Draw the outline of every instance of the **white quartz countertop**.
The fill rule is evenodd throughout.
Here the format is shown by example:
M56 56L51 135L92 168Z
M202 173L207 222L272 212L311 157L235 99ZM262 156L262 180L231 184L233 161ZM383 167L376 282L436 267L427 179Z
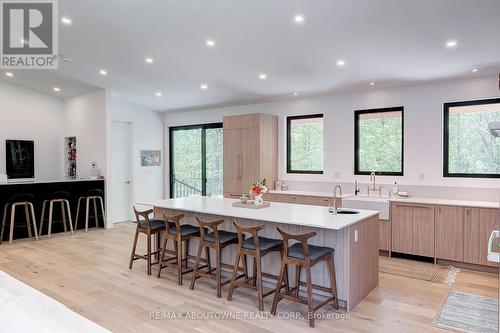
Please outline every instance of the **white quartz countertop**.
M80 178L73 179L61 178L63 179L42 180L38 179L32 180L14 180L6 182L0 182L0 186L3 185L16 185L35 184L58 183L80 182L85 181L104 181L104 179L100 179Z
M355 209L359 214L343 214L334 215L328 212L328 207L272 202L270 207L257 209L232 207L232 203L239 201L234 199L195 196L183 198L169 199L138 203L138 204L162 208L215 215L279 223L305 226L309 227L336 230L340 230L373 216L378 215L378 211Z
M443 205L458 206L478 208L499 208L500 205L499 202L479 201L465 200L443 199L437 198L413 197L410 197L408 198L389 198L389 201L394 202L409 203L422 204Z
M305 196L324 197L333 198L333 191L331 192L319 192L313 191L291 190L270 190L269 192L270 194L289 195ZM337 198L344 198L352 196L352 194L345 194L341 195L337 195Z

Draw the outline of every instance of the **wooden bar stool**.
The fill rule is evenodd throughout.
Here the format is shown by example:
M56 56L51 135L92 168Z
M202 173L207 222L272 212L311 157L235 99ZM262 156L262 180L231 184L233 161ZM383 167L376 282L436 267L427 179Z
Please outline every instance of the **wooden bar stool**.
M2 221L2 229L0 233L0 245L3 238L7 214L10 204L11 208L9 238L9 244L11 245L13 241L13 235L15 219L16 207L20 206L24 206L25 215L29 238L33 238L32 237L31 223L33 226L35 239L38 240L38 234L33 204L34 200L34 196L30 194L18 194L11 197L9 201L5 204L4 209Z
M134 261L138 259L143 259L147 260L147 271L148 275L151 275L151 270L152 266L158 264L160 261L152 262L152 256L159 254L159 250L158 251L151 252L151 243L152 235L155 235L155 240L157 245L159 249L159 233L166 230L165 221L161 220L150 220L149 215L153 213L153 209L142 212L137 211L134 206L134 211L137 221L137 225L131 256L129 265L129 269L132 269ZM136 249L138 237L140 233L146 234L147 240L147 255L140 255L136 254ZM142 216L143 220L140 219Z
M312 245L308 245L308 240L316 235L316 232L311 232L306 234L296 235L289 234L278 227L277 228L283 238L284 252L282 258L279 276L271 312L274 316L278 303L283 298L308 305L308 315L310 327L314 327L314 312L323 306L331 302L334 308L338 309L334 261L333 255L334 249L332 248ZM313 290L311 268L321 261L326 261L327 263L330 280L330 291L332 296L316 305L313 303ZM296 273L295 277L296 281L294 288L285 293L280 292L282 282L284 278L285 268L287 264L291 264L296 265ZM299 296L300 287L300 275L302 266L306 272L306 278L307 300ZM291 240L295 240L299 242L289 247L287 243Z
M274 239L258 236L258 232L266 227L263 225L259 225L255 227L244 227L233 221L233 222L238 234L238 246L234 266L232 278L228 295L228 301L232 301L232 296L235 289L241 286L249 288L256 289L258 293L258 305L259 311L264 311L264 305L263 298L275 292L275 289L264 292L262 281L262 271L261 258L272 252L279 251L282 256L283 252L283 240ZM242 282L236 281L237 273L237 268L239 264L241 256L244 256L244 260L246 261L246 256L253 256L253 277ZM285 272L285 278L283 286L288 290L288 283L287 272ZM245 239L245 234L250 234L251 238ZM251 279L252 285L248 284Z
M69 201L71 197L70 192L61 191L51 193L48 200L44 200L42 208L42 214L40 220L40 225L39 232L41 237L43 231L43 227L45 216L45 212L47 203L49 204L49 208L48 229L47 234L50 239L51 235L52 225L53 219L53 209L54 203L60 203L61 213L62 218L63 222L64 232L67 232L67 226L66 211L68 215L71 234L74 234L73 230L72 217L70 205Z
M224 220L220 220L212 222L206 222L201 220L197 217L197 222L199 223L201 236L190 286L190 290L193 290L197 279L203 277L211 278L216 280L217 288L217 298L222 298L222 286L231 282L231 279L227 279L226 281L222 281L222 251L225 247L238 242L238 237L237 233L222 230L218 230L219 226L224 223ZM210 259L208 255L206 259L207 265L200 267L201 255L203 248L207 249L207 254L211 248L215 250L216 258L216 267L212 269L210 266ZM246 256L245 254L244 267L244 273L237 277L237 279L244 277L248 279L248 274L246 264ZM208 270L204 272L200 270L208 266ZM211 230L211 232L207 234L207 230ZM215 275L211 273L215 270Z
M177 268L178 284L182 286L183 280L183 275L193 272L193 269L188 269L188 260L190 257L188 252L190 240L195 237L200 237L200 231L199 227L187 224L180 225L180 220L184 218L184 214L173 216L166 216L163 210L163 218L166 224L166 231L163 236L164 237L157 276L160 279L162 268L173 266ZM168 252L167 248L169 239L173 241L175 250L175 255L169 258L165 258L166 253ZM185 263L185 269L183 269L183 263ZM184 254L184 260L183 257L183 252Z
M97 201L99 201L102 214L103 223L103 227L106 228L106 219L104 205L104 192L99 189L91 189L83 196L78 199L78 202L75 222L74 229L76 232L77 227L81 203L82 200L86 200L85 226L85 232L88 232L89 217L90 209L90 202L93 201L93 207L96 226L97 227L99 226L98 217L98 208Z

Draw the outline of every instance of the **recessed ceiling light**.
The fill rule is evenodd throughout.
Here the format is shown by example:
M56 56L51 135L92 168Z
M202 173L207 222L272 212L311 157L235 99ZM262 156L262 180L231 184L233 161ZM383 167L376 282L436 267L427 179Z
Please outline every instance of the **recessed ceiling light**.
M298 92L294 92L293 94L294 96L298 96Z
M15 75L11 72L6 72L5 75L9 77L13 77Z
M339 60L338 60L336 64L338 65L336 66L344 66L345 65L345 61L341 59Z
M202 90L207 90L208 89L208 85L206 84L201 84L200 87Z
M267 74L263 73L261 73L260 75L259 73L259 77L261 80L265 80L267 78Z
M70 25L72 24L72 20L70 18L66 17L62 17L61 20L62 23L66 25Z
M294 17L294 21L297 23L303 23L304 21L304 17L301 15L295 15Z
M373 86L375 85L375 82L370 82L370 85Z
M154 94L158 97L162 97L162 93L161 92L157 92Z
M152 64L154 62L153 58L149 57L147 57L146 59L145 57L145 62L149 64Z
M215 41L211 39L207 39L206 41L206 45L210 47L214 47L215 45Z
M456 40L451 40L447 42L446 45L447 48L455 48L457 45L458 44Z
M477 70L479 69L476 68L472 69L473 74L474 73L479 71Z
M107 75L107 71L104 69L102 69L99 71L100 75L104 75L103 76Z
M58 87L53 87L53 91L58 92L60 92L62 90Z

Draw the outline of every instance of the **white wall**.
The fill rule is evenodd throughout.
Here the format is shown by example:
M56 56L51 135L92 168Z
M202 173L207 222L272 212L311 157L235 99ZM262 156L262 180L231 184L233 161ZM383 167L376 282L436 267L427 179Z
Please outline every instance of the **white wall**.
M443 102L461 100L495 97L499 96L497 77L484 77L474 79L438 82L387 89L373 89L363 92L293 99L267 103L166 114L164 118L166 128L174 126L215 122L221 122L225 115L261 112L279 116L279 179L298 182L308 181L353 183L356 178L362 182L368 182L368 176L354 176L354 110L398 106L405 106L405 175L401 177L377 177L380 183L390 184L397 180L399 184L413 185L487 188L500 188L500 179L444 178L442 174L442 127ZM286 115L324 113L325 149L324 175L299 175L286 173ZM168 138L166 134L166 147L168 147Z
M101 170L102 175L106 175L106 161L107 123L107 94L105 90L100 90L89 94L82 95L64 100L64 115L63 119L64 129L64 136L77 136L77 173L78 177L89 178L92 160L96 162Z
M111 121L123 121L132 123L133 133L133 150L132 154L133 160L133 203L165 198L164 197L164 188L165 162L163 146L164 142L164 135L163 116L162 114L117 98L112 96L110 97ZM140 150L162 150L162 167L141 167Z
M15 85L0 81L0 173L6 173L5 148L5 140L14 139L35 140L35 179L59 179L63 174L64 165L63 158L63 101L58 98Z

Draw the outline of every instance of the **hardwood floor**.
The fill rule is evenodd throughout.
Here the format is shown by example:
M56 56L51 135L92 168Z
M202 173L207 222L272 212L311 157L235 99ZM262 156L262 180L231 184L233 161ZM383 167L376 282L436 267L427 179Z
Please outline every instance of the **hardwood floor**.
M146 274L146 261L135 261L133 270L127 269L135 227L132 223L122 223L109 230L90 230L88 234L79 231L74 235L54 235L51 239L43 238L37 242L29 240L15 241L11 247L4 242L0 247L0 269L57 300L91 320L114 332L256 332L369 332L449 332L432 326L431 322L449 290L453 289L493 297L498 296L498 279L495 275L464 270L459 273L455 285L449 286L380 273L380 286L375 290L350 313L347 319L316 319L316 329L310 329L305 319L252 318L230 319L203 318L186 320L150 317L170 312L235 313L256 312L256 297L253 291L240 288L235 291L232 302L227 302L227 286L223 290L223 299L215 298L215 285L213 281L199 280L194 291L187 290L191 276L187 274L183 286L178 286L174 269L164 269L161 279ZM282 301L277 309L280 314L299 311L305 316L306 306ZM272 300L272 296L265 298L265 310L269 311ZM141 237L138 247L139 251L145 249L145 239ZM319 314L331 314L329 306Z

